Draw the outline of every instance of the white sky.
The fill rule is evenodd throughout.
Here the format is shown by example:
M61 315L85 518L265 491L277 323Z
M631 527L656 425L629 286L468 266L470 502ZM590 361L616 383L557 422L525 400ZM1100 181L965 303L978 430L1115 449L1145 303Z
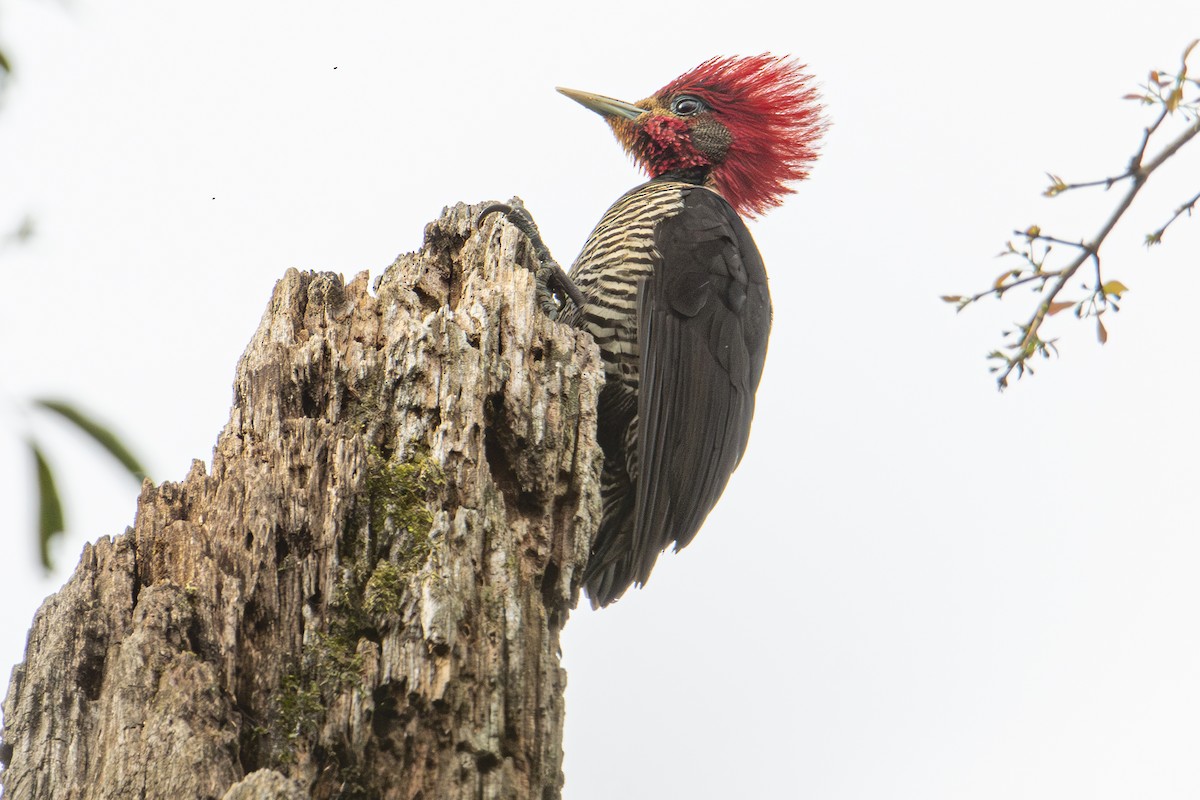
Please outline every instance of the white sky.
M0 508L5 557L0 565L0 671L5 684L37 605L66 578L83 543L131 524L136 490L88 446L16 411L22 398L50 393L78 400L129 436L158 479L181 480L192 457L206 460L229 411L233 371L277 280L288 267L378 274L399 252L411 250L444 204L523 196L560 260L568 264L608 203L640 180L599 118L552 91L559 84L637 100L712 54L794 53L819 77L834 125L813 176L785 206L751 225L771 275L777 317L750 452L708 524L685 554L662 558L648 587L602 613L579 610L567 628L566 798L1050 799L1200 797L1200 547L1195 298L1200 291L1200 220L1180 220L1162 248L1147 254L1139 239L1199 188L1200 154L1185 152L1173 175L1156 177L1106 252L1107 274L1131 287L1101 349L1091 327L1055 317L1062 357L1000 396L984 367L1002 327L1029 314L1028 299L989 303L958 317L937 296L984 288L1005 265L993 258L1013 228L1036 223L1065 239L1092 234L1113 196L1039 197L1048 170L1076 180L1102 177L1123 168L1148 113L1121 99L1153 66L1170 67L1200 28L1200 4L1080 2L785 4L760 2L452 3L191 3L6 0L0 38L19 73L0 111L0 229L32 213L39 231L30 245L0 250L0 369L9 401L0 420ZM49 579L36 566L31 478L19 436L31 424L52 450L67 497L70 529Z

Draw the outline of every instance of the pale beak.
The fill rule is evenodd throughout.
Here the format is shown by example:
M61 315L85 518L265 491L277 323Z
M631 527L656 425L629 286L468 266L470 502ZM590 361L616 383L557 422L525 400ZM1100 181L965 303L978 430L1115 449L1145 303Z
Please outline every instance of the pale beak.
M618 117L628 119L635 119L647 111L635 105L629 103L593 93L559 87L556 87L558 92L574 100L589 109L605 117Z

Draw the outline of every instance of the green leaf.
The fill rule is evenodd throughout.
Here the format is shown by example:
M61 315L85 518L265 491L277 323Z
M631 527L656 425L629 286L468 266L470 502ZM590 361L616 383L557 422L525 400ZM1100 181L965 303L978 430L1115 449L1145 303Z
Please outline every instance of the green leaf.
M27 444L34 458L36 465L38 492L39 522L38 526L40 555L43 566L48 570L52 569L52 564L49 547L50 539L64 531L64 514L52 471L40 447L32 440L27 440Z
M12 71L11 64L2 50L0 52L0 73L11 73Z
M125 467L132 476L140 482L146 477L146 472L137 460L114 433L84 414L76 407L66 402L42 398L33 401L36 406L55 413L69 421L90 437Z
M1112 295L1120 299L1122 293L1127 292L1128 288L1119 281L1115 280L1105 282L1102 286L1102 292L1107 295Z

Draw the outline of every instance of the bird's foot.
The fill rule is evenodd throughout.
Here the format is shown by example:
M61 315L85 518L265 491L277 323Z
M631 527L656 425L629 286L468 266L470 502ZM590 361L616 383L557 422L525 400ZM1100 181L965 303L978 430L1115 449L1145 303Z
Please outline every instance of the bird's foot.
M583 307L584 300L581 292L550 253L533 218L524 207L502 204L493 204L483 209L478 216L478 225L482 226L484 219L492 213L500 213L529 239L539 266L535 272L537 302L540 309L552 320L558 319L567 298L578 307ZM555 296L557 291L565 300L561 305Z

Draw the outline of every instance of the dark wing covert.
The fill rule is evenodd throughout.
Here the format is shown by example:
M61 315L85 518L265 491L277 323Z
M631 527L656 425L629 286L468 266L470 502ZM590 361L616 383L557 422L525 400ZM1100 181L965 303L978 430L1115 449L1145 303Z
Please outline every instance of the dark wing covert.
M644 584L660 552L674 540L676 551L689 544L722 493L747 444L757 388L764 364L771 321L771 307L763 261L744 223L724 199L712 191L698 187L685 193L683 211L662 221L656 232L656 247L661 256L652 276L642 281L638 295L638 344L641 362L638 401L637 490L632 547L634 575Z

